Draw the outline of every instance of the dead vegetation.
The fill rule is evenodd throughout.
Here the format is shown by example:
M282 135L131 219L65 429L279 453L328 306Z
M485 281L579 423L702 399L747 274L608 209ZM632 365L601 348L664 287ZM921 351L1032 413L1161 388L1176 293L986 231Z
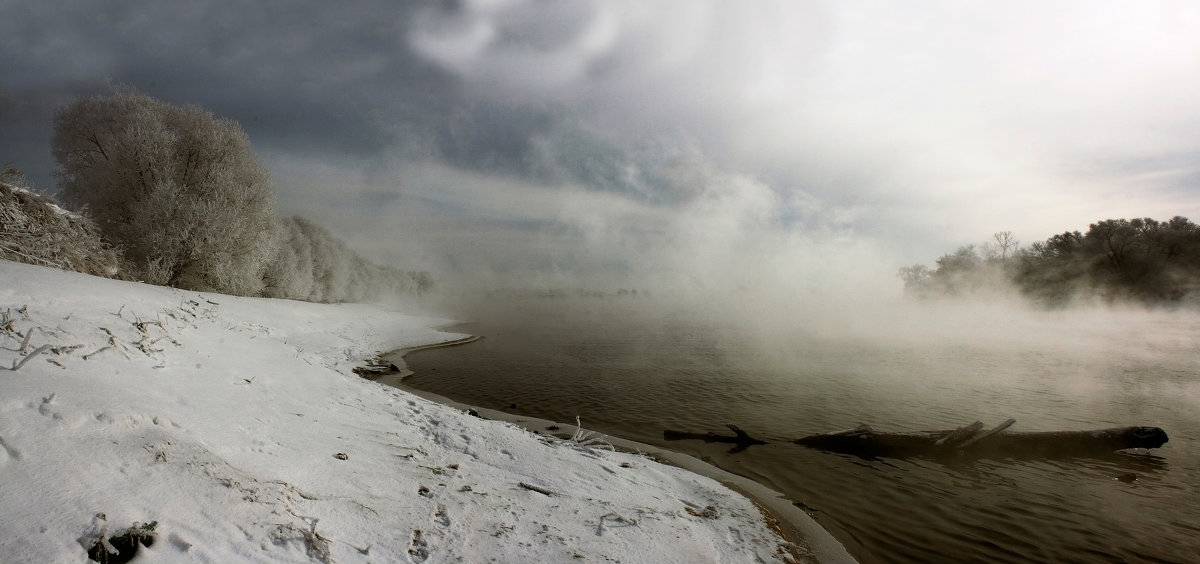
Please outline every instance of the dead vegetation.
M0 181L0 259L56 268L112 278L120 277L122 260L120 251L102 240L98 229L92 221L84 216L68 212L59 207L50 199L8 182ZM11 167L6 170L5 178L19 178L19 173L13 173Z

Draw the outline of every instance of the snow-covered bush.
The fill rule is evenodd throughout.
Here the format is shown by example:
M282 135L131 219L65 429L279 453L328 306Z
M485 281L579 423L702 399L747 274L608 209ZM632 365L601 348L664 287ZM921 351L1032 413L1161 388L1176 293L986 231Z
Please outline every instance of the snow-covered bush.
M327 230L303 217L289 217L280 222L279 230L283 234L278 252L266 269L264 296L320 302L357 302L389 296L417 293L428 290L431 283L428 274L414 274L393 268L376 265L357 254Z
M252 153L246 136L236 121L215 118L210 112L196 106L178 107L132 91L119 91L111 95L82 98L56 112L52 152L58 164L61 194L67 203L77 208L86 207L108 239L122 246L128 259L135 265L135 275L151 283L240 295L259 295L268 261L276 254L278 236L273 193L267 170Z
M62 197L72 206L89 211L106 239L122 247L131 276L153 284L247 296L259 295L322 302L351 302L428 290L430 277L376 265L359 256L326 230L303 218L277 219L269 173L251 151L247 137L236 122L217 118L199 106L178 107L129 90L117 90L111 95L79 99L56 112L52 145Z
M48 198L8 182L0 181L0 259L53 267L107 277L116 277L120 274L121 256L118 250L101 240L99 231L94 223L84 216L63 210ZM19 174L15 174L15 169L7 168L4 180L19 181Z
M280 243L276 256L268 264L264 277L265 286L263 292L266 297L311 300L315 287L313 258L311 245L296 218L290 217L280 221Z

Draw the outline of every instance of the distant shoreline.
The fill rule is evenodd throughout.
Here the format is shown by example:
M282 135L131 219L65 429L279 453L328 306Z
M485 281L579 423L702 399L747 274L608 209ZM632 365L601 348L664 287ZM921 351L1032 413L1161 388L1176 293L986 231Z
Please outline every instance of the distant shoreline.
M657 461L675 466L716 481L750 500L763 511L767 525L778 530L786 540L800 547L801 553L808 552L820 563L857 563L857 561L836 538L802 510L794 505L781 493L753 480L729 472L689 455L656 446L619 437L606 436L607 440L619 449L641 453ZM483 418L511 423L534 433L542 434L551 426L559 427L555 435L572 435L578 427L574 425L534 417L522 416L459 402L438 394L406 385L403 381L413 374L405 362L405 357L411 353L430 349L465 345L483 338L475 334L456 340L393 350L379 356L400 367L399 373L377 378L377 382L400 389L434 402L461 410L472 410Z

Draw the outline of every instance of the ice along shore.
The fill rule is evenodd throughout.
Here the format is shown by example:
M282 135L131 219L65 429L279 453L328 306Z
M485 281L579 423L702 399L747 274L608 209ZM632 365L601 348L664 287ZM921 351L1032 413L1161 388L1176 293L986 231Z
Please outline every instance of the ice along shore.
M350 562L587 562L785 562L816 557L778 535L752 501L709 478L644 457L536 435L512 424L486 420L353 375L351 369L377 352L462 338L434 330L444 320L407 316L367 305L326 305L199 293L111 280L0 261L0 547L1 561L80 561L91 551L145 551L147 561Z

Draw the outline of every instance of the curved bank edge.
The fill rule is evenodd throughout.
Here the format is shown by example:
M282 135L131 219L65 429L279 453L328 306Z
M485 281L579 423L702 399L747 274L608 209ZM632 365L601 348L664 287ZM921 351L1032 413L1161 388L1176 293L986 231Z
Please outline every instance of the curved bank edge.
M837 539L800 508L795 506L779 492L752 480L729 472L691 456L652 445L612 436L605 437L615 447L632 452L639 452L689 471L715 480L755 502L772 514L784 529L785 537L805 545L821 564L858 564L856 560ZM539 432L554 424L559 427L558 433L574 434L577 426L533 417L521 416L462 403L443 396L404 385L402 380L413 373L402 360L408 354L425 349L466 344L478 340L479 336L467 336L461 339L391 351L382 356L401 368L399 373L378 378L376 382L398 388L428 400L462 410L473 410L486 419L509 422L532 432Z

